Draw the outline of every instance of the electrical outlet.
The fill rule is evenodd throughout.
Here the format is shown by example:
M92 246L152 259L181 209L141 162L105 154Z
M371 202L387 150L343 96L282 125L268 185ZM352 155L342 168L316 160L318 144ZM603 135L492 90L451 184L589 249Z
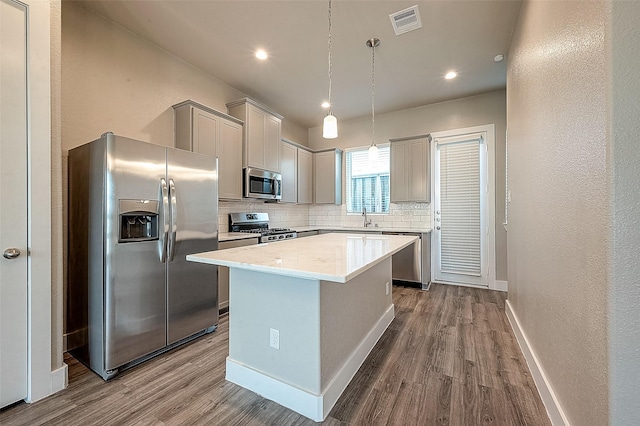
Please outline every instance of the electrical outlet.
M384 294L389 295L390 289L390 283L388 282L386 282L385 289L386 293Z
M279 330L274 329L270 327L270 345L272 348L279 349Z

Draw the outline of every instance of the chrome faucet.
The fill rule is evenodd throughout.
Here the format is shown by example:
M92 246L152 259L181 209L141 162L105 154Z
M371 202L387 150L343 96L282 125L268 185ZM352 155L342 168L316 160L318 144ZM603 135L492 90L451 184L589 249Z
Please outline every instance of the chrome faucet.
M367 219L367 214L366 207L363 207L363 210L362 215L364 218L364 226L365 228L371 225L372 225L372 219Z

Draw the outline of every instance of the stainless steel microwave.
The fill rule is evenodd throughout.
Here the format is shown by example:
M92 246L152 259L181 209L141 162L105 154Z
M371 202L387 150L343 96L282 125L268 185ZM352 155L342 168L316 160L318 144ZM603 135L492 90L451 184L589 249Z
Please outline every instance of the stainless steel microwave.
M243 195L247 198L253 198L277 200L281 199L282 195L282 179L281 174L254 168L244 168L243 175Z

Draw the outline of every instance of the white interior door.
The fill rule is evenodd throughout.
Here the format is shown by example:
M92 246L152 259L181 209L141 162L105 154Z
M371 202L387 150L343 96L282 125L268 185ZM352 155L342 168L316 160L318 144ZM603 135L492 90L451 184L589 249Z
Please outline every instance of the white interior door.
M26 9L22 4L9 0L0 0L0 198L1 202L0 217L0 249L3 253L0 263L0 408L27 397L27 217L27 80Z
M433 202L434 224L433 234L434 270L434 282L488 286L489 267L488 244L489 229L487 143L486 132L434 137L434 198Z

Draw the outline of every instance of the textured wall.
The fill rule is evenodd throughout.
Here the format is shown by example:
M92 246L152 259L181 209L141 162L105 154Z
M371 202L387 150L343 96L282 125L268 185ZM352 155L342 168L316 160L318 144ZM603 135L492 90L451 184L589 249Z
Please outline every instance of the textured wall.
M62 336L64 320L63 315L64 310L63 295L63 272L64 268L63 251L63 239L64 232L62 210L63 195L62 190L61 114L61 0L50 0L50 50L51 96L51 233L51 251L52 255L51 264L51 311L52 315L51 324L52 371L63 365L63 343Z
M219 111L227 113L226 103L246 95L174 56L73 2L63 2L62 31L63 53L63 148L67 150L97 138L106 131L166 146L173 146L173 104L192 99ZM305 145L307 130L285 119L283 126L283 136Z
M502 224L505 220L504 214L505 174L506 108L505 91L502 90L481 95L383 114L376 114L376 139L379 143L391 139L488 124L495 124L495 192L496 196L495 209L496 264L496 279L507 280L507 234ZM329 147L348 148L368 146L371 142L371 118L370 116L359 119L339 122L339 138L332 140L322 139L320 127L309 129L309 146L313 149L321 149ZM353 220L351 216L347 217L346 213L340 217L340 221L347 223ZM318 208L314 207L311 211L315 212Z
M632 1L612 1L611 33L612 51L611 61L612 85L612 145L609 152L613 168L612 179L613 203L613 231L612 246L613 260L610 277L609 300L609 360L610 424L615 425L640 424L640 369L637 364L640 359L640 257L640 174L638 166L640 162L640 150L638 143L640 132L640 78L640 56L638 52L640 45L640 3Z
M605 2L547 2L533 1L523 3L509 53L507 88L509 151L509 185L513 201L509 204L508 263L509 301L570 423L577 425L603 425L607 423L608 403L607 368L607 297L608 243L611 225L607 159L607 53L605 47Z

